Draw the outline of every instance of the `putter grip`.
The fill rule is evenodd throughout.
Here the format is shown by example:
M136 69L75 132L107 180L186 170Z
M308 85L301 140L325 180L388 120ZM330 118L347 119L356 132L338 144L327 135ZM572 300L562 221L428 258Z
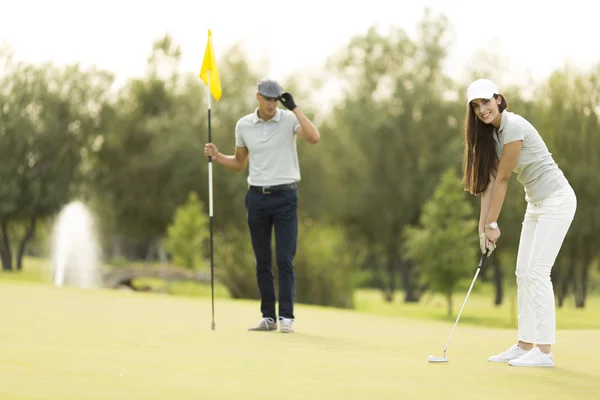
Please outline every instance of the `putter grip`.
M482 268L485 260L487 257L487 252L486 254L482 254L482 256L481 256L478 268Z

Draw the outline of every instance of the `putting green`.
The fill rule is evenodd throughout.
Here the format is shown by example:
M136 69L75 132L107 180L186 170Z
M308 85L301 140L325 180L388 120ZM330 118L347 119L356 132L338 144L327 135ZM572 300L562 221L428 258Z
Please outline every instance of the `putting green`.
M109 291L90 291L20 283L0 284L0 400L25 399L112 399L373 399L599 399L600 364L597 353L598 330L560 330L554 350L557 366L553 368L520 368L486 362L488 356L509 346L514 339L515 331L458 325L448 352L449 364L429 364L427 355L443 355L443 349L453 323L433 322L298 305L295 335L276 332L247 332L246 328L260 319L257 302L218 300L216 304L216 331L211 331L211 300Z

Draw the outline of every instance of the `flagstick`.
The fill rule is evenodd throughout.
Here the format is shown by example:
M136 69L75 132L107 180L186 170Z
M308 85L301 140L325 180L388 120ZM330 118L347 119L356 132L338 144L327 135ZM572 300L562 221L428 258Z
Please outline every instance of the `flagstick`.
M214 264L213 241L213 192L212 169L212 157L209 156L208 170L209 176L209 206L210 228L210 256L211 278L212 315L212 330L215 331L214 304ZM210 70L207 71L208 93L208 142L212 144L211 123L211 102L210 79Z

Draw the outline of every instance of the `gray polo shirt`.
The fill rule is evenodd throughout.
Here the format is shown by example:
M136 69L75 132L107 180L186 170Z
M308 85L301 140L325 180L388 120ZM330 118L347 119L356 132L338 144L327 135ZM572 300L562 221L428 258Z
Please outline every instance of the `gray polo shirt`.
M278 108L273 118L267 121L258 117L257 109L251 114L244 116L237 122L235 132L236 146L248 148L249 155L249 169L248 184L256 186L271 186L296 182L300 181L300 171L296 143L296 132L300 125L294 113L288 110L283 110Z
M522 148L516 165L513 171L518 174L517 179L524 187L527 201L533 203L539 202L568 183L562 171L557 165L543 140L533 125L521 116L505 110L502 114L500 128L494 136L497 156L501 157L504 145L519 140L523 141Z

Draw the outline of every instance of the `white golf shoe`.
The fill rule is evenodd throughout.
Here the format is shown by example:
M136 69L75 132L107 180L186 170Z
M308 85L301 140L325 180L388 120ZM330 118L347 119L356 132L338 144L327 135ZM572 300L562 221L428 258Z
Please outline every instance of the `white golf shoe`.
M554 363L553 354L551 353L547 354L542 352L537 346L530 351L518 358L509 361L508 364L511 366L526 367L553 367Z
M529 352L520 348L515 344L506 351L489 357L487 361L494 362L501 362L505 363L511 360L519 358L519 357L524 355Z
M257 326L249 328L248 330L251 331L273 331L277 329L277 324L273 318L263 318L259 323Z
M280 332L283 333L293 333L294 331L294 326L293 328L294 321L295 320L281 317L279 320L280 328Z

